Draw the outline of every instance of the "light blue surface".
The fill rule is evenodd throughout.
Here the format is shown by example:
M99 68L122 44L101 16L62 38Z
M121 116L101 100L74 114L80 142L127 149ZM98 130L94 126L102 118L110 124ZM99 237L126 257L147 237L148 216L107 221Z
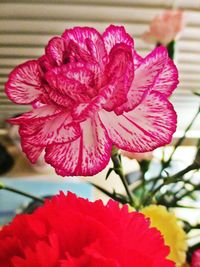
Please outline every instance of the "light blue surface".
M2 183L20 190L39 196L51 195L55 195L62 191L66 193L69 191L76 193L77 195L85 198L92 199L92 188L89 184L77 181L76 182L66 181L62 182L51 180L50 178L47 180L42 180L30 178L24 179L12 179L0 178L0 183ZM0 225L8 222L16 215L16 210L27 204L30 200L30 199L14 193L6 191L0 190Z

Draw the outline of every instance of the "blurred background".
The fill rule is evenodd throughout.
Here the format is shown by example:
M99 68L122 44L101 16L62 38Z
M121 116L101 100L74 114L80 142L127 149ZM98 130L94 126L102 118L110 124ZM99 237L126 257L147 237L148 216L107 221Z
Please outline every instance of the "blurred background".
M105 199L104 195L94 189L84 181L88 180L98 184L104 184L106 170L92 178L62 178L57 176L52 168L45 164L42 156L35 166L31 165L20 150L20 141L17 128L9 126L6 122L7 119L30 109L30 107L13 104L4 93L4 85L10 72L15 66L28 60L37 58L43 54L45 46L52 36L59 35L67 28L77 26L87 26L96 27L101 33L109 24L124 25L127 31L135 40L135 45L138 53L145 56L155 45L145 43L141 38L142 34L149 29L149 25L154 17L166 9L178 8L185 10L186 26L176 46L175 60L180 74L180 83L171 100L178 114L178 129L174 136L173 145L177 138L182 136L185 129L188 125L199 107L200 98L192 93L200 91L200 0L182 0L178 1L170 0L73 0L37 0L33 1L27 0L0 0L0 145L0 181L39 195L49 195L54 194L61 190L70 190L89 198L93 199L101 197ZM179 169L190 162L195 152L194 147L200 136L200 118L197 118L192 128L188 131L187 136L181 148L176 152L174 168ZM11 193L0 192L0 224L6 222L18 209L27 204L28 199L16 196ZM111 189L116 188L120 192L123 188L117 178L111 176L106 183L107 188ZM138 166L137 161L124 158L125 169L127 173L137 170ZM154 152L155 162L152 168L153 173L156 169L156 159L160 159L162 151L158 149ZM166 149L170 151L170 146Z

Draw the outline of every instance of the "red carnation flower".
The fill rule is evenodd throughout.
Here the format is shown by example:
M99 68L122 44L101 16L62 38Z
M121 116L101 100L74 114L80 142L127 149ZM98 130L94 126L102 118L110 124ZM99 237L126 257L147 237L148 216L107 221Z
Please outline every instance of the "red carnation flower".
M38 209L31 215L18 215L10 225L4 227L0 234L0 267L91 267L126 267L131 266L144 267L175 267L174 263L166 259L170 249L164 245L164 242L158 230L149 226L149 222L142 214L135 212L129 213L127 206L120 208L116 202L110 201L105 207L101 201L91 202L82 198L78 198L73 194L69 193L67 196L61 194L51 200L47 200L44 206Z

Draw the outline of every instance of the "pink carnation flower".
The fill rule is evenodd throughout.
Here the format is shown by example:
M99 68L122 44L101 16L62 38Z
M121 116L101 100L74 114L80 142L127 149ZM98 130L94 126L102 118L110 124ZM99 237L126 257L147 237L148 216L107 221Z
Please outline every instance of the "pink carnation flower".
M160 43L164 45L166 45L177 38L180 33L183 29L185 24L184 19L184 15L182 11L180 10L167 10L163 12L163 14L156 16L151 23L149 32L144 33L142 36L143 40L149 43Z
M169 248L164 245L164 241L159 231L155 228L150 228L150 223L143 215L137 212L128 212L128 206L124 205L123 208L119 208L119 204L111 200L105 207L101 201L91 202L81 198L77 198L74 194L68 193L68 195L61 194L55 197L50 202L48 199L43 207L39 208L31 215L18 215L10 225L4 227L0 234L0 267L101 267L162 267L176 267L172 261L167 259L169 252Z
M194 252L192 256L192 258L191 267L200 267L200 249L198 249L195 251Z
M65 31L62 36L52 38L45 49L45 54L37 60L32 60L18 66L12 71L6 84L6 93L13 102L20 104L34 104L33 110L17 118L9 120L12 124L19 124L23 150L32 163L36 162L41 152L45 149L45 160L54 167L58 175L92 175L98 173L108 164L110 158L112 145L127 151L138 152L150 151L158 147L169 143L176 128L176 114L173 107L167 99L178 85L178 74L175 66L164 47L157 48L144 58L140 57L134 49L134 41L126 32L123 27L117 27L110 25L102 35L93 28L77 27Z

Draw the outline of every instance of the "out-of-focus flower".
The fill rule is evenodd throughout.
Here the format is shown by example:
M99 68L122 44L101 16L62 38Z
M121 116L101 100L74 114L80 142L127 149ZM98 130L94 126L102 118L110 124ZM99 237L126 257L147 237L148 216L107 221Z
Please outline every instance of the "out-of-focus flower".
M169 246L170 248L170 254L168 258L174 261L175 262L177 267L180 267L185 263L186 259L187 244L186 239L186 235L184 231L180 225L178 223L176 218L174 214L167 211L166 207L159 205L151 205L142 209L141 212L148 218L150 218L152 228L153 227L155 227L160 231L164 238L165 242L165 244Z
M118 203L111 201L104 207L102 201L90 202L82 198L78 198L73 194L69 193L68 196L62 194L47 201L43 207L39 208L31 215L18 215L11 224L3 228L0 234L0 267L33 267L37 266L44 267L78 267L82 266L93 267L97 267L101 266L108 267L125 267L129 266L136 267L144 267L148 266L155 267L175 267L174 263L166 258L169 252L169 248L164 245L164 241L157 229L149 227L149 221L141 213L135 212L129 213L127 205L120 209Z
M36 60L29 61L19 66L12 71L6 84L6 93L13 102L20 104L33 104L33 110L17 118L9 120L12 124L19 124L23 150L32 163L36 162L40 154L45 150L45 159L47 163L51 164L59 175L93 175L104 169L109 162L112 146L133 152L146 152L169 143L176 128L176 114L168 98L177 86L178 82L178 72L164 47L157 48L143 59L134 51L134 42L123 27L117 27L110 25L101 36L94 28L82 27L77 27L65 31L61 37L55 37L51 39L46 48L45 55Z
M192 255L191 267L200 267L200 249L197 249Z
M122 149L121 154L124 156L130 159L134 159L138 161L146 160L149 161L153 158L153 154L152 152L140 153L136 153L127 151L123 151Z
M152 21L150 26L150 30L142 35L142 39L146 42L155 44L158 43L165 45L169 44L172 41L179 37L179 36L181 32L184 28L185 22L184 15L183 11L179 10L165 10L162 15L157 15Z

